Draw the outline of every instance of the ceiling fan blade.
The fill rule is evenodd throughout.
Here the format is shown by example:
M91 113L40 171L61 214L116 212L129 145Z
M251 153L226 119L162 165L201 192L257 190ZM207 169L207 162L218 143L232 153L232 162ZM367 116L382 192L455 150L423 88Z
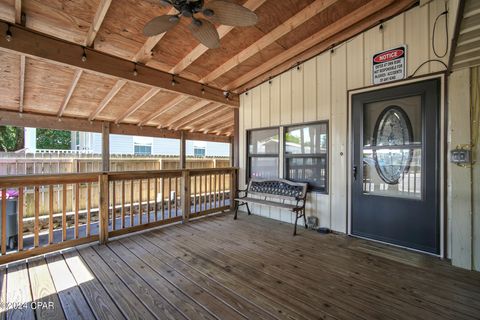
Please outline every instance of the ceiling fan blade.
M166 32L178 24L180 18L175 15L164 15L155 18L148 22L145 26L143 31L144 35L149 37L157 35Z
M215 27L212 23L207 20L203 19L193 20L189 27L189 28L193 36L201 43L207 47L211 49L218 48L220 44L219 35Z
M257 24L258 18L256 14L250 10L240 5L225 1L217 0L209 3L205 5L205 10L211 10L208 15L212 22L232 26L237 26L242 27L251 26Z

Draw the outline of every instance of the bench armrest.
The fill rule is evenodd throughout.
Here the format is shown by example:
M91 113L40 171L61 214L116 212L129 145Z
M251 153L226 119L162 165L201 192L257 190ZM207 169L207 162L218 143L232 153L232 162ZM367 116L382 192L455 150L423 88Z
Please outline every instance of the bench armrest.
M237 192L237 197L239 198L243 198L247 197L248 189L248 188L244 189L238 189ZM240 193L244 193L244 195L242 196L240 196Z
M296 206L299 208L304 208L306 203L306 197L296 197L296 202L297 200Z

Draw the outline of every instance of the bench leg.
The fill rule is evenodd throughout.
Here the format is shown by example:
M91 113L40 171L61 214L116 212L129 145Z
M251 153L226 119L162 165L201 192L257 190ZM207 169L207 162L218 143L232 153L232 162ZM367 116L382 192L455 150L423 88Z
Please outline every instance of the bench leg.
M305 229L308 229L306 218L306 215L304 210L301 212L303 212L303 216Z
M239 208L239 204L236 200L235 203L235 207L234 220L238 219L237 218L238 208Z
M251 214L248 203L245 203L247 208L248 215L252 215Z
M299 212L297 211L295 211L296 216L293 235L294 236L296 235L297 225L298 220L299 216Z

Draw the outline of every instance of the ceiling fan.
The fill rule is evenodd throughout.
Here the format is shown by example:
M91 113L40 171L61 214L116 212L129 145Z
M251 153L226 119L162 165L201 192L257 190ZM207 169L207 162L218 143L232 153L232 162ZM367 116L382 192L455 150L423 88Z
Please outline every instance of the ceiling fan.
M256 24L258 19L256 14L250 10L240 5L228 1L216 0L211 1L205 4L203 0L160 0L156 2L166 6L173 6L178 13L171 15L165 15L159 16L153 19L146 24L143 31L146 36L154 36L166 32L178 24L181 17L189 18L192 20L189 26L189 30L198 41L210 49L218 48L220 44L219 35L213 23L239 27L251 26Z

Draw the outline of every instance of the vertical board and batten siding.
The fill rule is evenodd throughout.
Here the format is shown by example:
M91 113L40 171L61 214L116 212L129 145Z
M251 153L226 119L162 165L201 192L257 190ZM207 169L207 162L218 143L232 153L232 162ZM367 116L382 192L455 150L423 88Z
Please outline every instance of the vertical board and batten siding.
M432 33L436 17L445 10L445 4L448 9L448 40L452 37L459 0L434 0L426 5L415 7L383 23L383 28L375 27L335 47L333 51L327 51L276 77L256 87L241 95L240 122L240 187L245 187L246 175L246 130L250 129L323 120L329 120L329 194L311 193L308 198L307 215L314 215L318 217L320 226L327 227L339 232L347 233L347 187L348 139L348 91L372 85L372 67L371 60L374 53L404 44L407 46L407 69L409 77L425 60L436 59L431 45L434 35L437 52L444 53L447 43L444 17L438 20L436 34ZM291 213L254 206L252 212L288 222L293 222ZM429 62L420 68L415 75L423 75L443 70L443 66L437 62ZM448 64L448 53L441 60Z

